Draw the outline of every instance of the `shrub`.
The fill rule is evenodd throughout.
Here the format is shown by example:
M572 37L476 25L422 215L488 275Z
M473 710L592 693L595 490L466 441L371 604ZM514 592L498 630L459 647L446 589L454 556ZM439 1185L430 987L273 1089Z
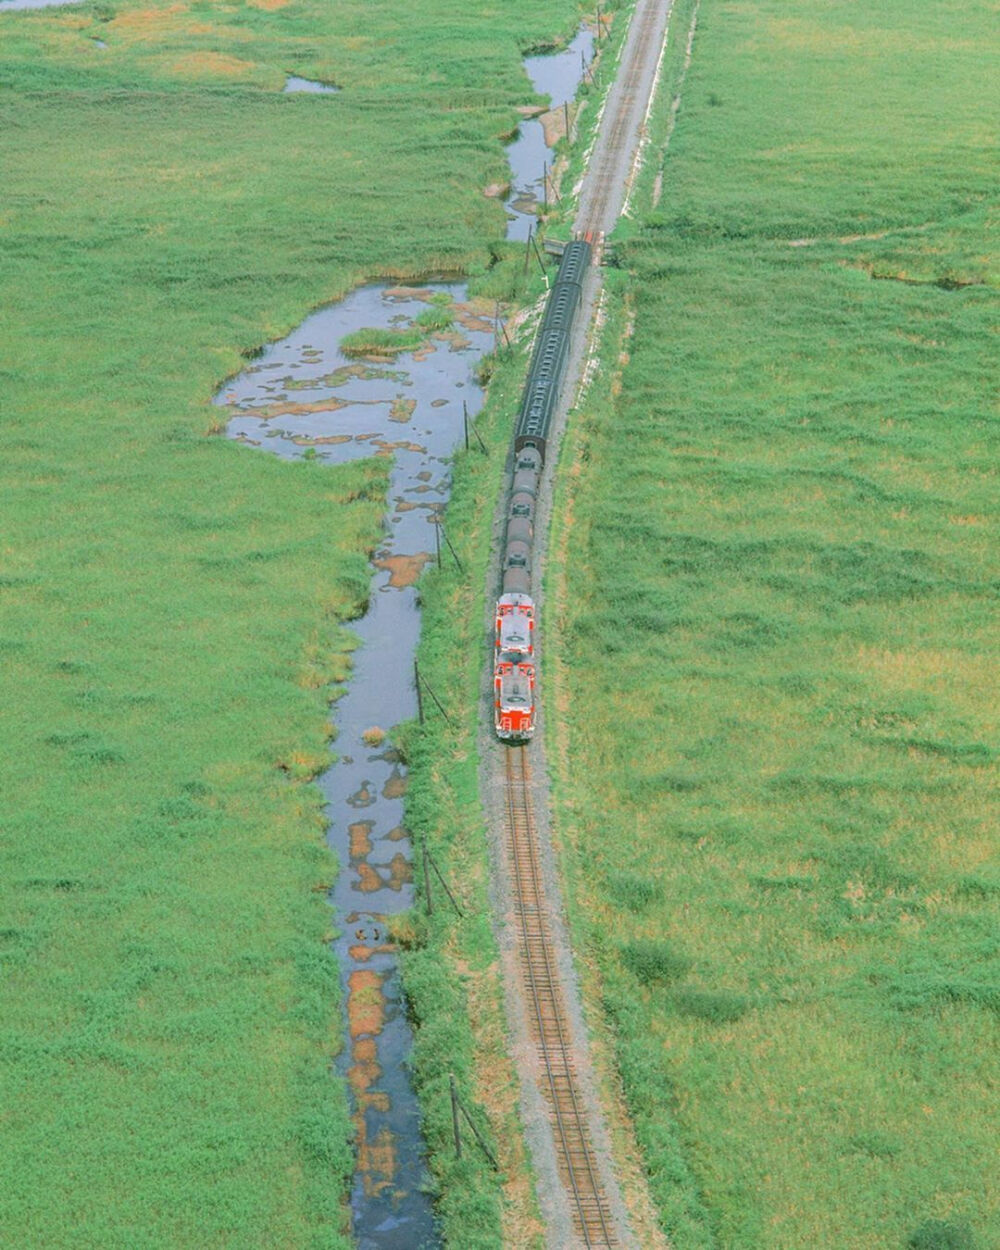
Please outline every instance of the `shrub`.
M372 355L381 356L414 349L420 345L424 337L423 330L416 328L399 330L375 328L362 328L343 337L340 344L341 350L349 357Z
M935 1219L924 1221L911 1235L906 1242L907 1250L974 1250L975 1243L968 1225Z
M692 961L665 942L645 939L640 939L627 943L622 950L622 961L638 980L644 984L663 983L677 980L689 971Z
M608 892L619 906L636 913L642 911L650 904L661 897L662 892L661 887L647 876L631 873L617 873L608 878Z
M750 1009L751 1003L747 997L731 991L724 990L712 991L693 988L685 988L676 991L672 997L673 1004L681 1014L703 1020L715 1024L731 1023L739 1019Z
M439 332L447 329L453 324L453 318L450 308L437 306L426 309L417 315L414 323L426 332Z

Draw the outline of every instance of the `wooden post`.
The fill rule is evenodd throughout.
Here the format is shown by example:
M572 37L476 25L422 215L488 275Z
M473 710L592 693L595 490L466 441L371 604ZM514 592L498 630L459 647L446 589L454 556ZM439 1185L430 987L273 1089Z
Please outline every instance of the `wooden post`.
M434 526L436 545L436 560L437 566L440 570L442 564L441 555L440 530L440 523L437 514L434 515Z
M458 1101L454 1075L452 1072L450 1075L450 1086L454 1140L456 1157L461 1159L461 1140L458 1113Z
M414 659L414 675L418 709L418 723L424 725L424 713L420 678L418 662Z
M464 1104L460 1104L462 1112L466 1120L473 1132L481 1148L495 1171L500 1172L500 1166L498 1161L488 1146Z
M533 238L531 241L534 248L534 251L539 264L542 275L546 282L546 287L548 287L548 278L544 263L537 245L537 244Z
M427 692L431 697L440 712L449 725L452 723L446 710L438 698L430 685L425 680L424 685Z
M429 868L428 851L425 845L423 848L423 864L424 884L427 903L427 912L429 916L433 913L433 904Z
M448 537L447 532L442 531L445 542L454 559L459 571L464 573L464 569L460 560L455 550Z
M488 449L481 436L474 422L472 426L472 431L478 442L482 454L487 455L489 454Z
M469 451L469 430L468 417L467 402L463 400L463 418L464 440L465 451Z
M462 910L454 896L433 856L425 849L425 855L430 861L431 866L441 885L459 917L464 919L464 914Z

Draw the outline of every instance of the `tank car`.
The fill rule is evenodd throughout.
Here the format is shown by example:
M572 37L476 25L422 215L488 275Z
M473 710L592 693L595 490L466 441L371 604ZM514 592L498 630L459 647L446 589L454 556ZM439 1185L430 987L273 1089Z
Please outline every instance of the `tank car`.
M508 518L506 530L506 542L519 541L530 545L533 540L533 524L530 517L513 516Z
M503 594L516 593L530 595L532 589L530 572L522 567L512 567L504 570L502 577L502 590Z
M539 476L538 471L530 468L515 469L512 485L512 496L523 493L528 494L533 498L538 494Z
M518 492L511 495L508 518L522 518L533 522L535 500L533 495L527 492Z
M530 543L514 539L507 541L504 551L503 567L505 571L513 568L525 569L530 575L532 564L532 551Z
M519 451L516 456L514 468L515 472L526 469L532 470L536 473L540 473L542 466L542 460L541 453L534 447L527 446Z

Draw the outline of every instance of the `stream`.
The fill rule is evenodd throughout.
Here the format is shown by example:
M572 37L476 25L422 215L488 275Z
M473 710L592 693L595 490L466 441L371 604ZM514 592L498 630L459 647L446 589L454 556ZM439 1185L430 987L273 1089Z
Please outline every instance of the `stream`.
M347 1034L338 1067L348 1081L353 1103L357 1162L351 1198L353 1230L359 1250L417 1250L439 1246L416 1098L405 1066L412 1042L394 949L386 938L386 920L413 905L411 844L404 824L405 768L391 744L391 729L418 714L412 667L421 625L416 582L435 549L435 524L450 495L450 456L463 437L463 408L473 419L484 399L474 377L480 356L494 349L493 306L470 301L464 283L431 283L418 287L379 283L360 287L340 302L314 312L285 339L270 346L214 398L228 413L227 435L288 459L306 455L334 463L374 454L392 457L385 535L374 557L370 601L365 615L351 626L360 641L347 691L334 706L337 760L318 780L326 801L327 839L342 868L330 895L339 937L334 943L344 990ZM526 239L542 195L543 166L553 160L541 119L525 120L510 147L512 192L507 204L508 239ZM345 335L360 328L409 329L421 312L446 306L454 318L450 329L429 333L420 347L384 359L350 358L339 349ZM527 58L524 65L537 92L552 95L552 115L574 96L593 49L593 36L585 30L561 53Z

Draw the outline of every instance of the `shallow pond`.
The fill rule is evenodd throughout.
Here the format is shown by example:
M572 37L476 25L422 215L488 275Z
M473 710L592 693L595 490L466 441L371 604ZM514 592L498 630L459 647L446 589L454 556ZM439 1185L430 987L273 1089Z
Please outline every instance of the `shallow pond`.
M228 434L286 457L315 456L334 463L378 453L392 457L386 534L375 555L371 598L365 617L351 625L361 640L348 689L335 708L337 762L318 781L327 800L328 840L343 867L332 893L349 1034L341 1065L354 1099L358 1160L352 1203L355 1235L360 1247L405 1250L436 1244L432 1206L427 1196L418 1108L404 1065L412 1040L401 994L394 951L386 939L386 918L413 906L411 846L402 821L407 771L381 734L417 714L412 665L421 626L415 581L435 550L435 522L450 490L449 456L463 437L464 409L473 418L483 399L473 374L479 358L494 345L489 309L468 304L462 284L438 284L417 289L379 285L358 289L339 304L318 311L225 387L216 400L228 409ZM421 348L378 361L348 358L338 347L343 336L359 328L405 329L445 295L456 317L450 330L429 337Z
M334 94L339 93L340 88L334 85L295 76L288 76L283 89L285 93L303 92L310 93Z
M525 241L536 225L538 207L546 201L545 171L552 168L553 152L546 139L546 128L542 120L537 117L522 121L516 137L506 148L511 169L511 189L505 205L508 217L507 238ZM553 128L560 136L565 132L565 125L558 111L573 100L594 53L594 34L588 28L582 27L573 41L561 52L525 58L524 67L537 93L550 96L550 113L554 113Z

